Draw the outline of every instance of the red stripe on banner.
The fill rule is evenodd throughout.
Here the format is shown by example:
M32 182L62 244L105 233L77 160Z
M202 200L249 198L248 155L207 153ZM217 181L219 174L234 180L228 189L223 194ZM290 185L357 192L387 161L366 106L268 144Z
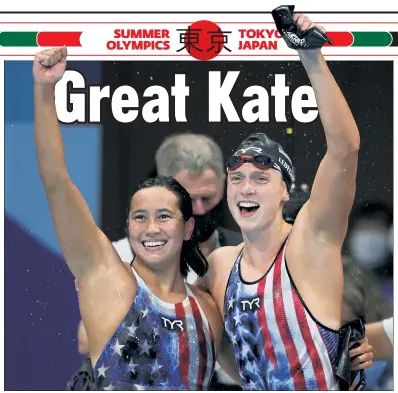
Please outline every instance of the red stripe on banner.
M199 350L198 353L200 358L199 361L199 365L197 383L197 390L203 390L204 383L206 371L206 367L208 360L207 345L205 337L205 333L203 327L203 322L201 314L197 304L194 298L189 297L191 307L195 321L197 333L197 337L199 346Z
M265 300L264 295L265 287L267 276L266 276L259 282L258 286L257 295L261 297L262 303L260 307L257 312L261 335L263 340L264 346L264 352L266 357L274 367L277 365L277 362L273 344L269 330L266 318L265 311Z
M283 249L279 255L276 262L274 272L273 295L273 299L275 316L278 327L283 343L284 347L290 366L291 375L292 375L295 387L295 390L303 391L306 390L306 385L303 372L298 353L291 335L287 321L286 316L283 298L283 295L281 283L281 266L283 255Z
M81 47L80 39L82 32L39 32L37 36L37 45L45 47L51 47L55 46L56 47L65 45L69 47Z
M189 374L189 355L190 357L189 348L189 343L188 330L186 324L185 313L182 301L179 303L175 304L176 318L183 321L184 331L179 331L178 335L179 353L179 370L180 376L187 389L188 388Z
M314 373L316 379L317 385L317 390L328 390L325 376L325 372L316 347L314 342L312 338L311 331L307 321L304 308L295 291L293 287L291 288L293 299L294 307L296 311L297 319L300 331L304 341L309 356L312 362Z
M327 36L331 39L333 44L331 45L334 47L347 47L351 46L354 41L354 35L349 32L326 32ZM330 44L326 43L325 46L331 46Z

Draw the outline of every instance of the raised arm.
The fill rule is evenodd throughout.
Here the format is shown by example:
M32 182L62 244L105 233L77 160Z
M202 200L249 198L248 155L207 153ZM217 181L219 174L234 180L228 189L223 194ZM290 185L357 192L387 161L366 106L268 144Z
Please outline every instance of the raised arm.
M57 237L68 265L73 275L78 279L82 276L93 266L117 257L110 242L97 226L82 195L69 177L65 162L63 143L57 117L54 92L56 83L61 79L65 71L67 52L65 47L63 48L46 50L37 54L34 60L33 68L34 84L34 128L37 157L39 171L49 205Z
M327 151L319 167L314 181L310 198L300 215L306 222L307 229L323 243L342 245L347 231L348 219L355 196L358 155L360 140L358 129L349 107L333 76L330 71L324 58L319 49L311 50L298 50L301 61L306 71L314 90L320 116L326 137ZM299 29L306 30L314 25L308 18L300 14L295 14L294 18Z

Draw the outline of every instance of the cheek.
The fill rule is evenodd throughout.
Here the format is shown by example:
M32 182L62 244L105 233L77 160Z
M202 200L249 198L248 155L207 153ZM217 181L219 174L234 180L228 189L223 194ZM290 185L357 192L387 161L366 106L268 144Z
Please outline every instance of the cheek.
M227 199L228 201L232 200L231 201L236 197L237 189L238 189L237 185L229 184L227 188Z
M131 240L138 240L142 233L144 228L136 223L131 223L129 226L129 235Z
M162 229L170 238L179 239L184 237L185 233L185 226L180 224L181 223L175 223L169 222L171 223L165 223L165 224L162 228Z

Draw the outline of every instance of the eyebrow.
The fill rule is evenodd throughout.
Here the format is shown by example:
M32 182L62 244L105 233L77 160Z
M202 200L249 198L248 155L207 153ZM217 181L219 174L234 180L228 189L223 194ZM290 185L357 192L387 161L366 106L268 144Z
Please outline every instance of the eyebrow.
M172 214L174 213L170 210L166 208L160 208L162 209L157 209L156 212L158 213L162 213L166 212L170 214ZM139 209L134 211L130 214L144 213L148 213L148 211L144 209Z
M254 171L249 174L249 177L262 175L269 176L267 177L271 176L271 173L265 169L266 170L258 170ZM240 171L234 171L236 172L231 172L230 171L229 176L238 175L242 176L246 176L247 175Z
M271 175L269 171L262 170L264 171L255 171L250 174L253 175L264 175L269 176Z

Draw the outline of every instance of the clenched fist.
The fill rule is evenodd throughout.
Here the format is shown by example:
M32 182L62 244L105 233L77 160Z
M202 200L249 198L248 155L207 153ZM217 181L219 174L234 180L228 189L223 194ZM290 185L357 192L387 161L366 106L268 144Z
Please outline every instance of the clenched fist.
M36 54L34 61L33 68L33 76L36 83L45 84L55 85L62 77L65 71L66 66L67 50L65 46L61 48L54 48L45 50Z
M298 13L294 13L296 14L293 14L293 19L296 24L297 28L300 32L303 32L308 30L314 27L316 27L322 31L324 33L325 33L325 29L322 25L317 25L313 22L312 22L310 18L303 14Z

